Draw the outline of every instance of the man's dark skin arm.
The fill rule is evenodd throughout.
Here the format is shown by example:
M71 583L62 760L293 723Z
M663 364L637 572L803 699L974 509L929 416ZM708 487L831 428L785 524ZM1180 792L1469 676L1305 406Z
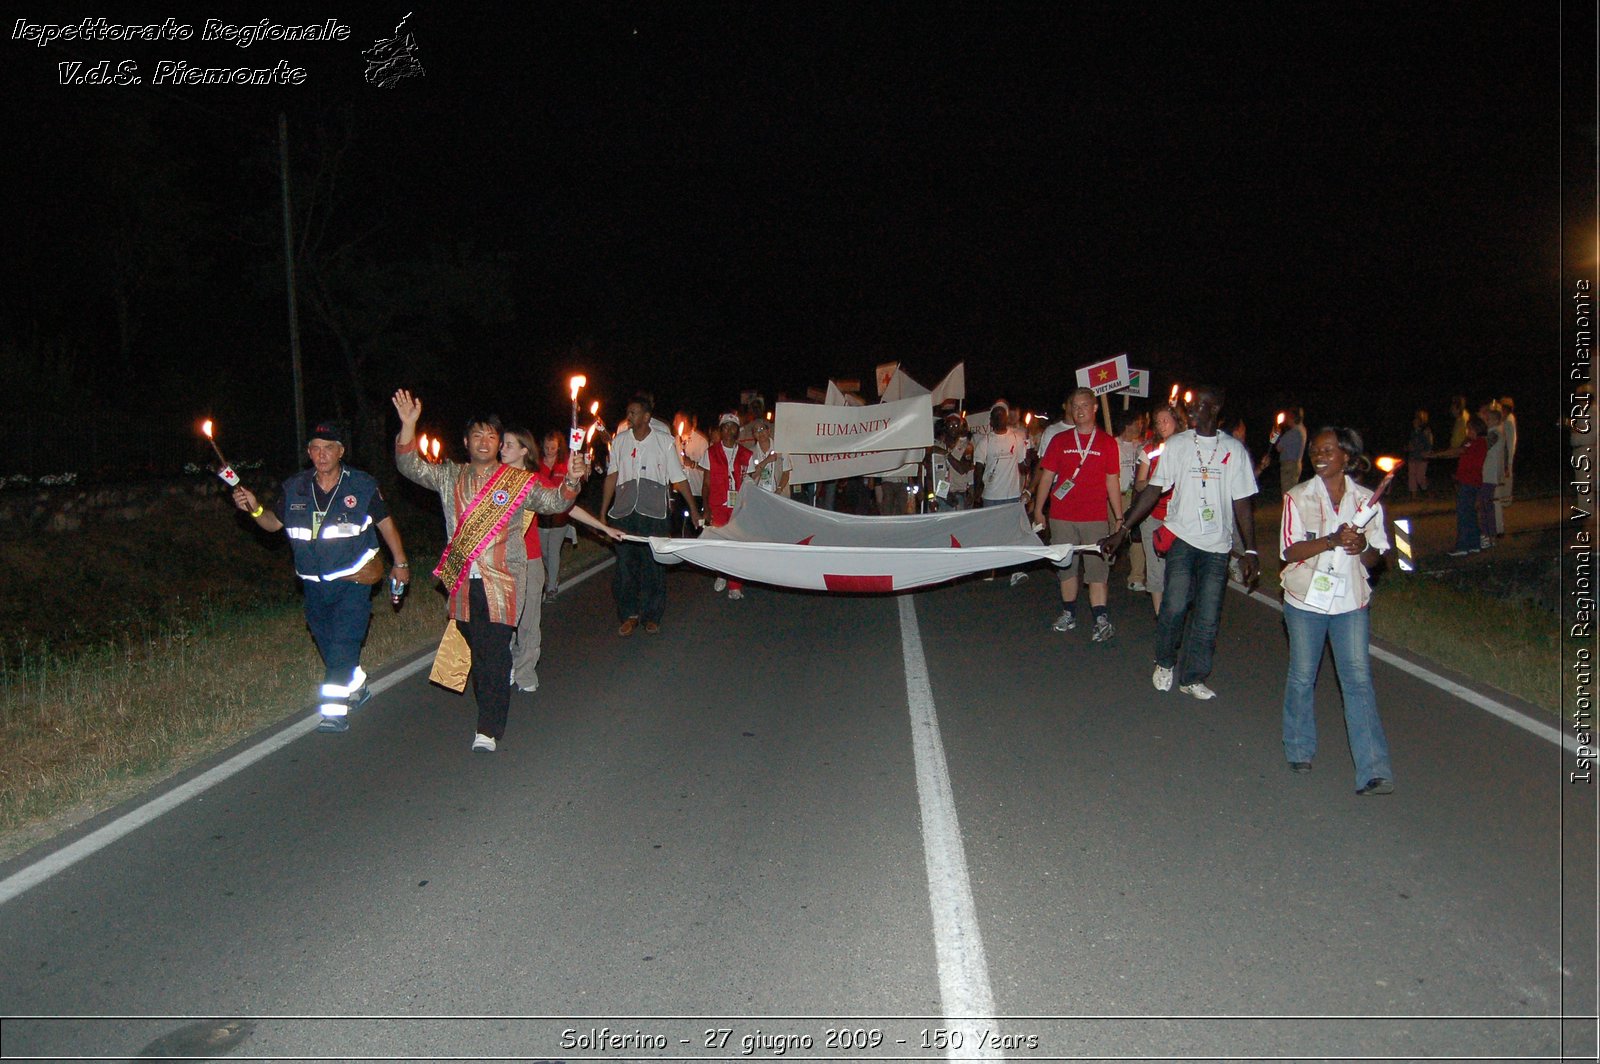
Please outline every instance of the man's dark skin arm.
M1153 485L1148 485L1134 497L1122 521L1112 533L1100 541L1099 546L1105 557L1112 559L1125 540L1129 527L1144 519L1154 507L1162 494L1162 490ZM1255 551L1255 532L1253 518L1253 496L1232 501L1234 517L1247 553L1241 563L1241 572L1247 585L1254 583L1259 575L1259 558Z

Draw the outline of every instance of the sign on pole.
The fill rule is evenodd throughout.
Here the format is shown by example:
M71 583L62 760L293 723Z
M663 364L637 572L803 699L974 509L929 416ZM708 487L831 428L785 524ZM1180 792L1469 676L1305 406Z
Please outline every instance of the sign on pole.
M1079 385L1090 389L1098 396L1127 387L1129 383L1130 373L1126 352L1105 361L1078 368L1076 372L1076 378Z
M1133 368L1130 371L1130 382L1124 390L1127 395L1139 398L1148 398L1150 394L1149 384L1150 380L1150 373L1149 369Z

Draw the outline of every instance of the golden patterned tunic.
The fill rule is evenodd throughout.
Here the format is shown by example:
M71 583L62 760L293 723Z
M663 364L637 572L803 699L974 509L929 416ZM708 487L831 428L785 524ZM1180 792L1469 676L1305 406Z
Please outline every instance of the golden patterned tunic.
M513 519L502 525L476 560L477 575L482 578L491 623L515 625L523 605L518 601L518 580L528 562L522 531L523 521L514 518L523 512L554 513L566 511L572 503L560 487L543 487L535 484L511 513ZM463 513L495 474L504 468L498 463L477 475L471 466L452 462L432 463L422 460L415 442L402 445L397 440L395 453L398 471L406 478L437 493L443 502L447 539L454 538ZM463 579L449 597L449 616L459 621L469 621L468 582Z

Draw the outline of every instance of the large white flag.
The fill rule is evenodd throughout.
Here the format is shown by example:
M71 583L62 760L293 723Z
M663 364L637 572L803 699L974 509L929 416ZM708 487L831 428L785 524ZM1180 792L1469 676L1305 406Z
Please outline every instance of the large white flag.
M1047 560L1059 566L1067 564L1076 550L1094 552L1096 547L1045 546L1032 531L1022 504L936 514L887 517L863 517L835 513L800 504L768 492L741 492L730 523L704 532L698 539L649 538L655 559L665 563L686 561L739 579L795 588L852 592L892 592L931 585L978 572Z
M928 390L915 381L897 364L887 383L880 390L880 402L893 402L916 396L929 394Z
M957 364L932 390L932 402L936 408L948 401L954 400L961 404L965 404L966 394L966 387L964 371L964 362Z

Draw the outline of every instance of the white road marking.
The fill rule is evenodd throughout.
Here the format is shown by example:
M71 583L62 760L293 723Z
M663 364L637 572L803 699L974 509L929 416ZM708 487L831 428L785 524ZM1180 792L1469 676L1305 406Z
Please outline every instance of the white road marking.
M922 830L944 1017L964 1032L963 1046L949 1048L948 1059L1003 1060L1004 1053L977 1044L979 1032L986 1027L992 1030L995 1009L955 805L912 596L901 595L899 605L908 706L910 712Z
M0 906L140 828L189 800L316 729L321 715L314 714L289 726L189 781L158 796L71 844L22 869L0 882ZM378 695L430 666L433 654L429 652L369 685L373 695ZM576 585L615 562L614 556L561 584L563 590Z
M1478 708L1510 723L1540 738L1562 747L1575 756L1580 750L1575 737L1487 696L1448 679L1422 666L1376 646L1369 648L1372 656ZM1237 582L1229 581L1230 588L1271 607L1281 613L1283 609L1281 602L1258 590L1252 591Z

